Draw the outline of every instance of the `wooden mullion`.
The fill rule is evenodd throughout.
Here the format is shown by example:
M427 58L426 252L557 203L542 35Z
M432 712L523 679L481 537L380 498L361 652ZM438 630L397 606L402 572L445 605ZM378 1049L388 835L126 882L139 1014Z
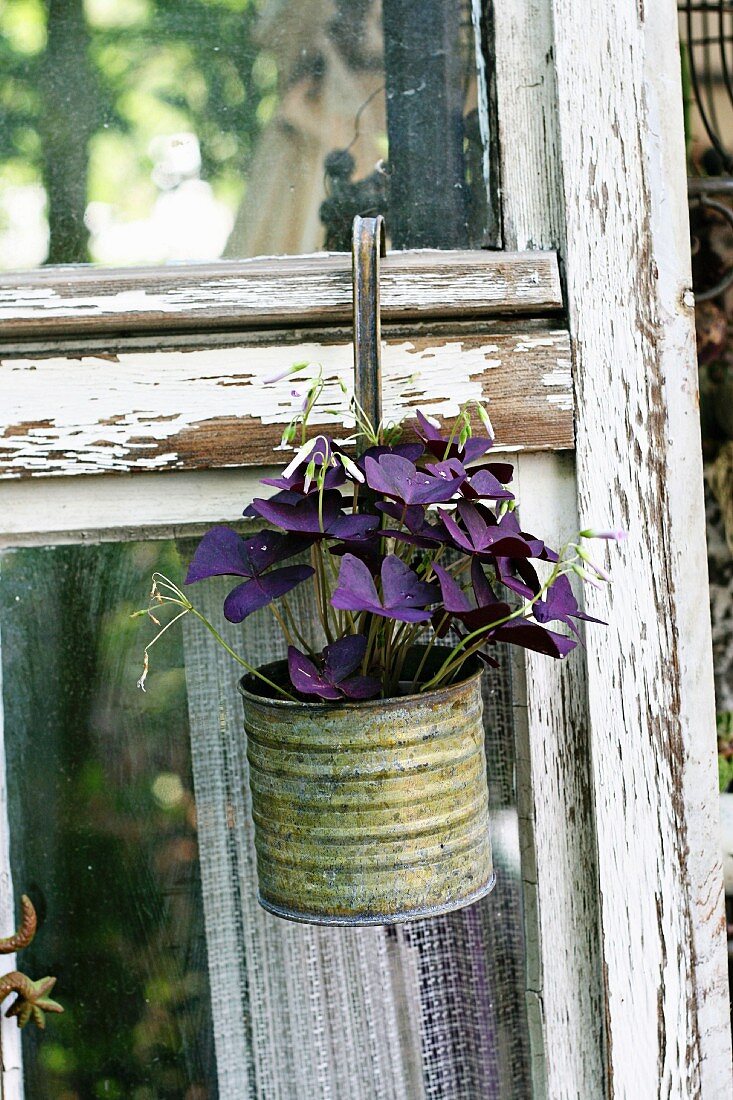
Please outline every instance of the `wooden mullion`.
M585 671L582 653L575 652L566 663L553 662L530 652L515 661L518 808L525 898L527 1009L532 1049L534 1100L559 1097L598 1100L603 1096L603 993L594 826L591 799ZM556 102L552 17L547 0L499 0L494 4L495 64L505 245L509 248L551 248L559 242L562 207L556 127ZM542 463L519 463L519 494L522 521L527 529L546 532L551 545L561 545L577 528L574 468L548 459Z

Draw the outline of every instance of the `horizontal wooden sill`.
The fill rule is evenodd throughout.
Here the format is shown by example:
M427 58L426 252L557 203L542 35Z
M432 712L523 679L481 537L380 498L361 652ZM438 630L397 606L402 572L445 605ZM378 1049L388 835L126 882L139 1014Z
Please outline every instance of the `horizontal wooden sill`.
M6 345L16 339L153 332L260 328L264 326L336 324L350 320L352 304L351 259L349 254L321 254L309 256L265 258L209 264L106 270L89 266L44 268L28 274L9 273L0 278L0 342ZM382 263L381 285L382 313L384 321L557 314L563 307L556 254L552 252L419 251L389 253Z
M296 362L307 361L311 376L320 364L328 385L310 420L314 430L341 437L350 433L349 423L327 411L345 406L338 381L352 387L353 350L343 330L311 331L299 340L291 333L258 333L211 337L206 346L168 346L164 348L70 351L59 348L41 354L0 356L0 479L262 466L282 463L283 451L278 449L283 430L299 407L297 378L266 381ZM477 399L487 403L496 435L497 449L558 450L573 448L573 404L568 333L538 324L504 326L488 323L447 326L429 333L410 327L383 331L383 405L386 418L402 422L418 407L443 421L451 421L464 403Z

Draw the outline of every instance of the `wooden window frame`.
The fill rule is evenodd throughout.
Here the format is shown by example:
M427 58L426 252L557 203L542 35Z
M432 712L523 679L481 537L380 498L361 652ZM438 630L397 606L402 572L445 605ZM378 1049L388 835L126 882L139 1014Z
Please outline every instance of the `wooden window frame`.
M325 378L351 379L351 258L342 255L319 256L124 273L58 269L0 279L0 300L12 301L0 322L0 371L6 395L0 418L0 546L163 533L236 516L258 477L249 471L281 461L280 436L293 411L289 380L265 386L266 379L301 359L323 364ZM574 445L569 340L564 326L558 266L555 253L422 252L390 254L383 262L384 415L398 419L417 404L452 416L467 396L489 397L499 449L553 450ZM37 508L39 478L44 481L44 509Z
M170 270L100 273L92 269L58 269L0 279L0 301L7 301L0 325L0 386L10 398L0 408L0 548L191 535L214 521L234 522L257 491L264 468L283 459L279 437L291 414L290 380L264 385L265 378L301 359L322 362L326 378L352 380L351 263L347 255L323 255ZM542 476L542 460L573 449L573 418L569 336L565 326L556 253L421 252L392 253L384 259L382 281L383 394L385 415L397 419L416 405L450 418L469 395L488 398L499 450L509 451L523 470L536 454ZM20 1047L17 1032L3 1025L7 1096L20 1098ZM0 875L10 876L6 823L0 820ZM0 918L10 928L13 907L10 899Z
M489 394L502 374L507 381L505 412L497 425L500 445L518 450L519 489L525 523L561 539L581 526L625 525L631 538L613 558L614 589L587 598L587 610L611 622L607 631L588 632L587 648L561 666L532 657L516 661L519 801L527 938L527 992L536 1097L719 1097L729 1094L731 1055L720 859L718 851L714 711L705 547L676 12L673 0L625 5L564 0L495 0L492 6L504 244L517 253L395 253L383 265L384 339L399 344L409 329L456 348L451 367L472 377L471 338L531 336L556 364L533 375L514 370L511 354L477 370ZM105 357L135 353L148 357L188 346L193 354L227 347L251 380L263 377L259 351L280 341L284 325L329 347L334 372L349 372L350 272L343 257L313 257L143 272L45 271L0 282L2 360L59 357L88 364L90 384L98 386ZM53 425L33 424L4 438L37 449L39 464L0 480L1 546L178 533L238 514L255 477L223 451L218 469L201 469L201 456L135 474L134 431L120 444L130 466L108 474L80 469L40 477ZM561 300L554 256L540 249L559 251L574 383L550 392L542 377L557 369ZM545 405L531 444L517 435L530 402ZM276 433L263 433L255 463L266 464ZM559 439L556 414L562 402L575 425L565 422ZM8 837L0 818L0 855Z

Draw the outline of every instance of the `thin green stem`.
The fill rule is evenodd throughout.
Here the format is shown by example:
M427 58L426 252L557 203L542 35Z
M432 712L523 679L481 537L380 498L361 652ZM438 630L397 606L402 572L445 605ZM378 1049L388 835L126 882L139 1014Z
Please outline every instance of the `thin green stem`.
M422 657L417 667L411 686L411 691L414 693L424 667L433 648L437 641L437 635L434 631L428 642Z
M291 634L287 623L282 615L281 615L274 602L273 602L268 605L271 612L282 630L285 640L288 646L293 646L293 638Z
M470 633L460 640L450 653L441 667L435 675L420 688L421 692L437 687L453 675L470 656L465 646L480 638L478 646L473 646L470 652L476 652L484 643L486 634L496 628L516 619L526 617L529 610L545 593L557 577L571 566L576 556L571 560L565 560L561 557L546 580L540 587L539 591L528 601L515 611L486 627L482 627Z
M384 663L383 686L385 696L388 697L394 693L395 685L393 681L393 677L390 670L392 654L393 625L390 620L385 620L386 624L384 652Z
M317 604L319 608L319 615L323 629L329 644L335 640L331 629L330 618L330 605L326 587L321 543L317 542L311 549L312 561L315 572L317 596Z
M314 649L305 638L296 625L294 616L286 597L282 595L281 600L283 611L290 626L292 632L303 648L307 651L310 656L314 656Z
M373 661L374 652L377 635L380 625L380 618L376 615L372 614L367 637L367 645L362 665L362 674L366 674L367 670ZM363 623L366 625L366 618Z
M447 442L443 457L443 461L447 460L458 429L458 425L462 417L459 415L454 422L452 430Z
M232 649L206 617L190 604L187 609L198 618L230 656L250 673L279 694L293 702L297 702L296 698L289 692L271 680L249 663Z

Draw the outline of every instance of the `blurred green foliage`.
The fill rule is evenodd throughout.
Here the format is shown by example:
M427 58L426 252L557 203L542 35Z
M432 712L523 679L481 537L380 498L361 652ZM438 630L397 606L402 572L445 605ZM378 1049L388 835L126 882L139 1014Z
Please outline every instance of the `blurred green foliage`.
M39 933L21 960L29 973L58 975L58 995L66 1010L44 1032L23 1031L26 1096L53 1100L84 1100L115 1097L138 1100L215 1100L216 1086L181 630L169 631L159 643L147 694L135 689L150 623L129 616L144 600L153 568L177 574L181 567L172 542L13 551L3 557L0 576L3 671L13 878L18 893L28 891L40 915Z
M0 0L0 233L7 216L2 204L3 190L35 183L44 186L49 233L48 261L77 262L91 259L85 213L90 202L111 202L121 220L146 217L156 197L150 144L161 135L195 133L201 148L201 177L210 183L215 195L235 211L243 195L246 162L263 121L271 114L277 93L277 64L255 42L258 0Z

